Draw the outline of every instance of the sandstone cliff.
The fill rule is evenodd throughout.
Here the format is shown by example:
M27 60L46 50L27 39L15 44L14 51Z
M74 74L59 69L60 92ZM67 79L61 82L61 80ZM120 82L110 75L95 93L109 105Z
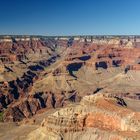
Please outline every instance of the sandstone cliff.
M114 140L136 139L138 140L140 137L139 133L140 129L140 113L132 111L131 109L126 108L126 105L123 99L117 97L109 98L105 93L105 95L102 93L97 95L85 96L78 105L73 105L60 110L50 115L45 119L44 120L41 125L38 129L30 133L27 139L29 140L38 139L43 140L47 139L49 140L53 139L60 140L62 139L67 140L81 140L79 139L86 140L92 139L97 140L95 139Z

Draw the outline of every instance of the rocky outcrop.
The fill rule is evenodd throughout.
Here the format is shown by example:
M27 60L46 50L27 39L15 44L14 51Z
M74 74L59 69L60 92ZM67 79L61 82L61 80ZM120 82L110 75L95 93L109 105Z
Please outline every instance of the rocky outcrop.
M3 73L4 71L4 66L2 62L0 60L0 73Z
M36 114L37 112L41 107L37 99L31 99L33 98L28 99L24 98L25 99L19 99L21 100L15 103L14 102L11 104L10 105L6 111L5 112L3 120L6 122L10 121L14 121L15 122L23 120L24 118L28 118L31 117L31 116Z
M101 139L108 140L117 139L121 140L126 139L139 139L140 137L138 134L140 130L140 114L124 107L119 104L118 103L119 98L109 98L102 94L100 95L95 95L87 96L83 98L79 105L70 106L63 109L61 109L50 115L42 122L41 127L30 134L29 135L28 139L30 140L38 138L38 139L43 137L45 139L54 139L77 140L81 139L85 140L85 136L87 140L92 138L97 139Z
M20 61L27 60L33 58L33 55L39 58L39 55L49 54L50 55L52 54L54 49L53 46L49 46L48 44L50 44L45 40L43 40L39 38L35 39L35 38L26 37L24 38L18 38L20 39L12 38L13 39L9 38L12 41L8 41L2 40L0 44L0 60L4 63L12 63L14 61Z
M0 58L1 62L0 71L0 111L8 110L10 112L9 108L13 110L12 104L22 112L17 114L23 118L27 118L37 113L30 111L25 107L29 103L20 102L20 108L15 104L23 98L30 98L34 103L34 98L39 104L39 110L43 108L50 108L61 107L66 105L70 103L77 102L84 96L88 94L97 93L101 90L103 90L107 93L111 91L113 95L115 94L123 95L130 92L129 97L132 98L139 99L139 95L135 95L139 90L139 77L139 73L133 73L140 70L139 57L140 59L140 51L138 47L133 39L128 40L128 39L122 37L118 38L113 38L101 37L97 38L83 37L74 38L70 37L59 38L35 37L6 37L0 41ZM23 112L31 112L27 115L20 115L25 113ZM121 89L120 87L119 83L122 83ZM17 121L20 119L14 119ZM7 118L9 118L7 114Z
M30 118L34 115L38 113L39 110L46 108L48 109L62 107L67 104L68 104L69 101L74 102L76 101L76 95L75 91L71 91L71 94L70 92L68 97L68 95L66 96L65 92L58 93L60 92L55 93L51 92L41 93L37 93L33 95L31 95L27 97L23 96L18 99L18 100L19 101L15 100L7 106L6 102L3 101L5 101L5 97L4 95L0 97L1 105L2 105L1 108L7 108L7 109L4 113L3 121L6 122L14 121L15 122L21 121L21 120Z
M40 127L28 135L28 140L33 140L38 139L45 140L54 139L77 140L81 139L85 140L92 139L116 140L131 139L140 139L140 123L139 105L140 93L139 95L140 88L139 84L140 78L140 55L139 40L132 37L95 37L51 37L29 37L31 36L11 37L7 36L0 40L0 111L4 122L15 122L19 124L23 123L25 128L29 125L34 129L41 120L45 118ZM33 129L27 129L28 133ZM11 132L19 132L15 130Z
M137 63L137 68L140 69L138 68L139 64L138 66L137 60L138 60L140 55L139 50L138 48L129 49L125 48L117 48L107 47L105 48L103 49L105 50L99 50L97 51L95 56L91 57L93 58L91 59L86 62L87 66L91 66L95 69L102 68L106 69L110 67L127 67L129 64L132 70L135 64L136 65ZM136 68L136 67L134 68L135 70Z

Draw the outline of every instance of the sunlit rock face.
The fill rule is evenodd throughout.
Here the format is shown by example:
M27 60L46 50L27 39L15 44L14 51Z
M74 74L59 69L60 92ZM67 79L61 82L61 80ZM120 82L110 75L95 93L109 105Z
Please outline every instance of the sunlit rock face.
M41 137L41 138L45 139L55 139L60 140L58 139L75 140L85 139L89 140L91 138L98 139L102 139L109 140L107 139L113 140L117 139L121 140L128 139L139 139L140 137L139 133L140 129L140 113L136 112L133 112L132 110L125 108L127 107L120 103L124 102L121 98L115 97L111 97L111 98L105 95L101 94L99 95L95 95L85 96L81 101L79 105L74 105L61 109L50 115L45 119L44 120L39 128L28 135L28 139L30 140Z
M58 139L63 140L96 139L103 139L107 140L122 139L139 139L139 113L140 109L139 105L140 93L139 95L140 88L139 84L140 78L140 42L138 38L130 37L96 37L92 36L82 37L32 37L28 36L14 37L8 36L0 40L0 110L3 114L3 122L26 122L26 126L29 122L33 122L32 126L40 127L28 135L28 139ZM46 114L41 116L40 120L42 123L37 126L34 122L38 118L37 115L44 114ZM46 111L51 110L49 114Z

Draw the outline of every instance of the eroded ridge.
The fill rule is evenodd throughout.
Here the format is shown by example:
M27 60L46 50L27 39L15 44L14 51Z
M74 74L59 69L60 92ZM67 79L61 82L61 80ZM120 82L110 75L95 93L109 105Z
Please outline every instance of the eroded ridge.
M69 140L73 139L75 140L84 139L87 135L87 139L93 138L96 139L114 140L116 139L120 140L125 139L139 139L140 137L139 133L140 129L140 113L136 112L134 112L131 110L126 108L126 106L123 106L123 102L124 103L122 99L117 97L111 98L106 96L102 94L98 95L92 95L84 97L78 105L74 105L61 109L50 115L42 122L41 127L30 134L29 135L29 139L38 138L40 134L42 138L53 139L62 139Z

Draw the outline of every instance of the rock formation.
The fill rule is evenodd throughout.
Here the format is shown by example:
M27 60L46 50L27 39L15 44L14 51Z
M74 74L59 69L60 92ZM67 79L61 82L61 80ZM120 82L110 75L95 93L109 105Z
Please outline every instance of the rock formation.
M3 115L2 118L5 123L10 122L32 122L34 127L38 127L34 121L37 115L45 113L49 110L53 110L56 113L51 113L46 115L41 127L29 135L29 139L68 139L91 139L108 139L112 140L117 139L139 139L139 114L140 84L139 85L140 77L140 43L138 37L123 37L125 36L113 37L100 36L98 37L91 36L75 37L44 37L22 36L3 36L0 40L0 111Z
M121 103L126 103L120 98L116 97L110 98L105 94L105 96L103 93L96 95L85 96L81 101L79 105L74 105L61 109L50 115L45 119L44 120L41 125L38 129L30 133L28 137L29 140L38 139L49 139L47 140L55 139L59 140L60 139L69 140L92 139L96 140L97 139L111 140L120 139L118 140L127 139L136 139L138 140L140 137L139 133L140 129L140 113L136 112L135 112L125 107L127 106Z

